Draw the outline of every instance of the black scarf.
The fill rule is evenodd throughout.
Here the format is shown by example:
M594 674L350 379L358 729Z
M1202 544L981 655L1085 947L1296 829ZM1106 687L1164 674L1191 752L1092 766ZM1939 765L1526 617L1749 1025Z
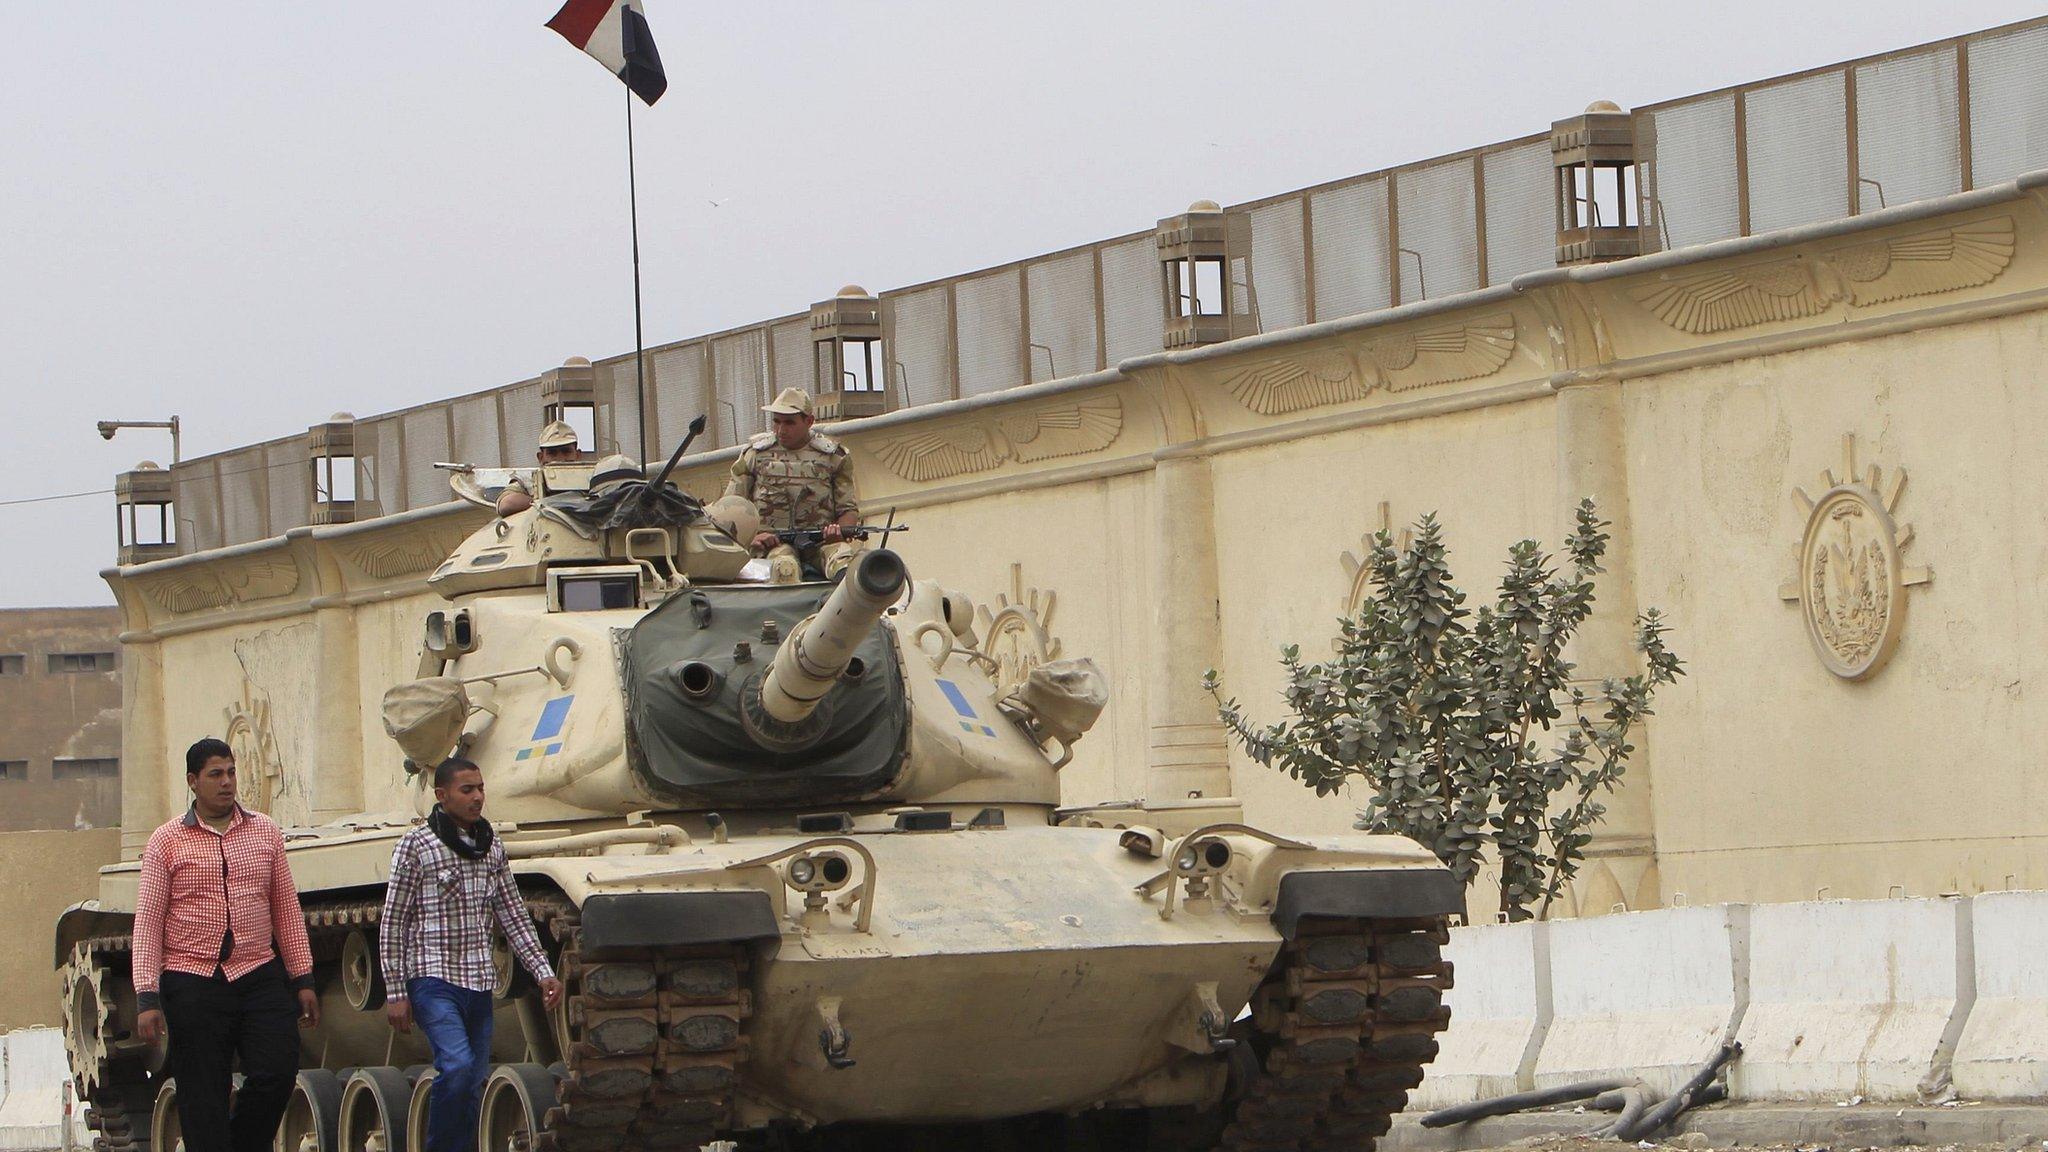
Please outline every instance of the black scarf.
M470 834L466 835L453 819L437 803L427 817L428 826L446 846L463 858L472 860L481 859L489 852L493 839L493 831L488 821L478 820L472 824Z

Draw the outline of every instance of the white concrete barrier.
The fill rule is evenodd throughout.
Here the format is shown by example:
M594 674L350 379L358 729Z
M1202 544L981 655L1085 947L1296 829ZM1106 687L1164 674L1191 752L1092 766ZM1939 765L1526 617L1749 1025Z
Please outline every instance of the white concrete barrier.
M0 1100L0 1149L15 1152L37 1152L61 1147L64 1101L63 1086L69 1072L61 1031L54 1028L20 1029L0 1036L0 1080L4 1080L5 1095Z
M1660 1092L1672 1092L1694 1073L1734 1031L1745 1001L1748 908L1734 904L1628 913L1553 923L1549 927L1553 1018L1534 1067L1535 1088L1611 1076L1638 1076Z
M1900 899L1757 905L1751 909L1750 1003L1737 1035L1745 1048L1730 1077L1734 1095L1745 1099L1911 1100L1945 1093L1954 1049L1973 999L1969 900Z
M1953 1078L1956 1091L1966 1099L2037 1099L2048 1096L2048 892L1991 893L1974 898L1971 913L1976 997L1954 1055Z
M1410 1110L1429 1110L1529 1088L1539 1046L1550 1019L1549 924L1526 923L1478 925L1454 929L1444 955L1454 964L1454 985L1444 998L1452 1011L1450 1028L1438 1037L1440 1049L1421 1086L1410 1094Z

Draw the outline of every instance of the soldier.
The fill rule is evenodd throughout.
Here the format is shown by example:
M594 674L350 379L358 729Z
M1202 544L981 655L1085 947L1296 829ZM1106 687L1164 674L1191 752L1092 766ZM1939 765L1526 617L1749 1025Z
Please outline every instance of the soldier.
M769 412L774 431L756 435L732 467L725 495L751 499L760 512L760 529L750 541L755 555L769 557L777 581L795 579L799 561L833 578L846 568L858 546L840 533L858 524L860 514L851 458L843 445L813 430L813 397L799 388L783 389L762 411ZM778 540L776 530L823 530L822 544L800 556L797 549Z
M542 466L554 463L576 462L583 459L576 430L564 421L557 420L548 424L540 433L536 455L536 462ZM498 497L496 511L500 517L506 517L531 508L534 498L527 481L516 475Z

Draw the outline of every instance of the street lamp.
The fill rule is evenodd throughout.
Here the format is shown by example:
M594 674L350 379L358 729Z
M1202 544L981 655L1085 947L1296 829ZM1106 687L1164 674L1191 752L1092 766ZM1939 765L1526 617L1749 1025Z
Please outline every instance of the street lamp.
M126 428L155 429L167 429L170 433L173 447L172 462L174 466L181 462L180 441L180 418L174 415L168 421L98 421L96 427L99 434L103 439L111 441L118 430Z

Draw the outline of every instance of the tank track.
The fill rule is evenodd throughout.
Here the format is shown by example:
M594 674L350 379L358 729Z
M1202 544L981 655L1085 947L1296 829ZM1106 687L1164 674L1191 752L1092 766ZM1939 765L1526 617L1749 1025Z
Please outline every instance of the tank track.
M532 1142L536 1152L627 1152L631 1150L697 1149L731 1127L735 1113L739 1063L745 1053L741 1027L751 1010L744 947L718 946L585 963L578 948L579 914L559 895L530 897L529 910L559 945L558 971L566 993L552 1020L563 1063L557 1067L557 1102L543 1118L545 1131ZM145 1070L117 1064L85 1110L85 1123L95 1133L94 1152L149 1152L149 1122L157 1086ZM321 941L378 922L382 901L356 901L310 906L305 914L318 956ZM121 934L86 941L81 954L105 969L130 950L130 937Z
M1440 956L1449 931L1441 917L1409 920L1304 919L1271 976L1254 994L1251 1041L1262 1068L1245 1086L1215 1148L1229 1152L1368 1152L1405 1105L1407 1091L1421 1084L1425 1065L1437 1054L1435 1035L1449 1025L1441 994L1452 986L1452 966Z

